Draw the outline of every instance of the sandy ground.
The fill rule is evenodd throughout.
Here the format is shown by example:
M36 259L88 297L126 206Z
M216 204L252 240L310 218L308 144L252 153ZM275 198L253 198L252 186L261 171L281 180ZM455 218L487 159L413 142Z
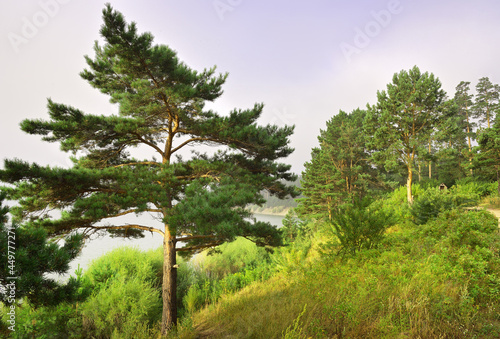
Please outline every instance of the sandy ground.
M493 214L498 218L499 218L499 228L500 226L500 210L498 209L492 209L488 208L487 210Z

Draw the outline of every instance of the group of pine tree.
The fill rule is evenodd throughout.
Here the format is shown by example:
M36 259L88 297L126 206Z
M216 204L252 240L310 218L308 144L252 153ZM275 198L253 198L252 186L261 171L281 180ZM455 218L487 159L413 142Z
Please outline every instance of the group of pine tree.
M176 296L176 253L193 253L231 241L241 235L262 246L281 245L280 231L268 223L256 221L246 207L264 203L263 192L279 198L295 197L299 194L294 187L284 184L298 178L290 170L291 166L279 161L293 152L289 144L294 127L257 124L264 108L260 103L246 110L236 109L224 115L205 109L205 104L220 97L227 74L215 75L215 68L198 72L179 61L174 50L164 45L154 45L151 33L138 34L135 23L127 24L122 14L107 5L103 12L102 37L105 45L95 44L95 58L86 57L88 67L80 76L111 99L119 108L119 115L94 115L48 99L49 120L24 120L20 128L29 134L40 135L44 141L60 143L62 150L72 154L73 168L43 166L17 159L5 160L0 179L6 184L1 197L18 202L10 210L13 226L21 240L33 243L32 248L19 249L16 273L19 277L19 296L37 296L36 302L42 305L64 298L70 291L59 286L43 275L46 271L59 272L66 270L69 261L76 256L83 241L96 232L108 231L117 236L139 236L145 231L157 233L163 238L164 259L162 293L163 305L162 333L166 333L177 321ZM408 201L412 202L411 183L426 176L449 184L465 176L497 177L499 169L500 125L497 120L499 88L486 78L479 79L474 97L470 92L470 82L461 82L453 99L447 99L438 78L415 68L395 74L386 91L378 92L378 103L349 113L341 112L333 117L319 137L320 146L312 150L312 160L306 163L302 183L303 195L298 208L299 213L310 216L331 216L339 205L405 179L408 186ZM120 216L145 214L156 215L163 227L122 222ZM178 155L187 148L201 145L217 146L212 153L193 152L189 158ZM145 159L134 158L130 151L139 146L149 148L157 156ZM66 245L47 244L47 237L66 238ZM2 265L0 274L7 276L8 267ZM2 263L8 263L4 247ZM60 297L51 299L50 293L56 293ZM5 234L6 223L3 219L2 228Z
M416 67L396 73L386 89L377 93L378 102L363 109L357 109L349 114L341 111L327 122L325 130L321 130L318 140L320 145L312 150L311 160L305 164L302 182L302 195L298 209L300 215L305 215L331 218L341 204L361 199L368 194L403 183L407 188L407 201L413 203L411 185L416 182L429 179L449 186L466 177L473 177L478 180L500 181L500 123L498 119L500 86L491 82L488 77L480 78L475 88L475 94L471 94L471 82L461 81L453 97L449 98L441 87L441 81L431 73L422 72Z

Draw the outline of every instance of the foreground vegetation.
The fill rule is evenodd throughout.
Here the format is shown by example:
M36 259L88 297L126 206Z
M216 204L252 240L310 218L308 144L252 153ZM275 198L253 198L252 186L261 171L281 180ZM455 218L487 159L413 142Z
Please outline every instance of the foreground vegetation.
M353 233L338 220L325 223L313 220L300 220L289 215L284 220L283 234L288 245L269 253L243 238L222 247L220 253L180 261L178 297L181 321L170 337L305 338L490 338L500 336L500 238L497 219L487 211L462 207L479 201L492 202L496 185L469 183L445 191L414 185L415 203L411 208L405 203L406 193L404 186L380 200L351 207L344 215L356 215L360 226L366 219L372 224L376 215L388 217L381 236L364 231ZM143 252L130 248L121 248L95 261L87 271L77 273L79 302L34 308L27 301L18 307L18 318L13 338L57 338L62 336L73 338L160 338L162 250ZM341 242L342 233L352 235Z

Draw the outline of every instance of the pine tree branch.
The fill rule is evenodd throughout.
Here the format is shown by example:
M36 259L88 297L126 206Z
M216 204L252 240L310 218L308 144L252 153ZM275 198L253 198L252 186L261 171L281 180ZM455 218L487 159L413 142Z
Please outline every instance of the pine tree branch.
M104 219L118 217L133 213L144 212L160 213L163 211L159 209L147 209L138 211L137 209L131 209L133 210L129 210L116 214L107 216L102 219Z
M117 168L118 168L126 166L145 165L148 165L159 166L160 164L156 162L152 161L146 161L142 162L135 162L122 164L114 166L112 167Z
M203 249L213 247L220 245L224 243L224 241L220 240L222 241L218 241L202 245L200 245L185 247L176 249L177 252L188 251L194 251Z
M187 140L178 146L171 150L171 154L172 154L179 150L183 147L192 142L198 141L203 142L201 141L206 141L219 142L218 140L211 138L206 138L200 137L198 138L192 138L188 140Z
M165 234L164 232L160 230L153 227L143 226L144 225L130 224L126 224L128 225L114 226L87 226L83 227L88 229L88 228L96 230L108 230L129 229L135 229L147 231L151 232L155 232L164 236Z
M193 179L204 178L210 178L215 180L218 182L220 182L220 177L210 174L211 171L207 172L208 173L198 175L182 176L177 176L176 179L179 180Z
M176 238L176 241L180 241L183 242L198 239L216 238L218 236L212 235L191 235L189 236L182 237L180 238Z
M155 150L163 157L165 157L165 153L155 144L144 139L141 135L137 133L133 133L133 134L137 139L140 142L148 146L149 146Z

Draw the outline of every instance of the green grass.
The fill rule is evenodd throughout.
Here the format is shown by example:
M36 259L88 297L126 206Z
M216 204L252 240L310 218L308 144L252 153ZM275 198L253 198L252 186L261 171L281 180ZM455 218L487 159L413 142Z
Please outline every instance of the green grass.
M306 264L289 273L280 273L268 281L255 283L236 293L223 296L219 301L192 315L192 326L187 330L179 333L179 337L240 338L272 338L290 336L291 328L297 337L330 338L488 338L500 336L500 238L495 217L483 211L457 211L445 212L432 222L422 226L404 225L389 235L379 248L359 252L355 257L343 261L333 254L336 248L326 248L321 258Z

